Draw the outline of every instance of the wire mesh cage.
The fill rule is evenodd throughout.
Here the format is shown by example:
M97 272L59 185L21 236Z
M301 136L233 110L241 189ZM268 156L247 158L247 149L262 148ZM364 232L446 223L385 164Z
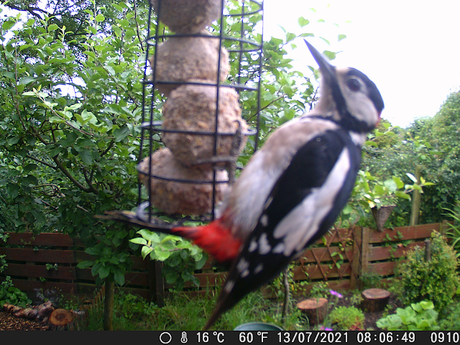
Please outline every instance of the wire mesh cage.
M263 39L263 1L247 0L150 0L149 25L143 83L143 108L138 169L139 179L138 208L130 220L150 229L172 227L190 220L204 222L213 220L216 216L216 207L222 199L226 189L233 183L239 155L249 157L258 147Z

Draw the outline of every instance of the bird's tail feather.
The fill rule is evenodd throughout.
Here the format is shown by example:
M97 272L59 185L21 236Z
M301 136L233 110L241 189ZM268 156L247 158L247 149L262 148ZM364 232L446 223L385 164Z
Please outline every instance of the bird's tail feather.
M239 252L241 245L241 240L234 237L228 229L223 226L222 222L219 219L212 222L207 225L195 227L177 227L172 229L171 233L191 240L195 244L214 257L219 262L225 264L231 263L235 259Z

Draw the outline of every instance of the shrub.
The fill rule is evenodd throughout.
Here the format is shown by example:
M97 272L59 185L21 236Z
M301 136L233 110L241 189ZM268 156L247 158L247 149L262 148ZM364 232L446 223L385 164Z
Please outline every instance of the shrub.
M14 287L12 280L10 276L6 276L0 284L0 306L3 306L3 304L8 303L23 307L24 307L31 302L28 298L26 294L18 289L19 288ZM8 267L5 257L5 255L0 255L0 273L4 272Z
M390 330L438 330L439 328L437 321L438 317L438 313L434 309L434 304L430 301L420 301L422 302L412 304L404 309L398 307L395 314L389 315L384 318L379 319L376 324L379 328Z
M346 307L342 306L334 309L329 315L329 317L331 324L336 324L340 329L347 330L358 330L363 329L364 315L362 311L354 307Z
M402 299L405 304L416 303L425 300L433 301L435 310L440 311L450 303L459 283L456 271L457 265L457 260L454 250L447 244L442 236L438 232L433 232L431 242L431 260L427 261L425 258L425 249L418 247L408 253L407 257L407 261L400 266Z
M445 311L445 315L447 316L441 320L439 320L439 323L440 329L445 330L460 330L460 304L459 302L455 302L447 307Z

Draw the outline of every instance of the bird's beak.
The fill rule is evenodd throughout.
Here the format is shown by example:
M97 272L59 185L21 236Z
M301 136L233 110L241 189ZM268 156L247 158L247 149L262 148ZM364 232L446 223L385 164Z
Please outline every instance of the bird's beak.
M344 114L347 110L346 102L342 94L339 84L338 80L335 66L331 65L323 55L318 51L308 42L304 40L311 53L318 64L320 69L322 80L322 86L326 89L328 89L334 100L336 107L340 114Z
M329 63L325 57L308 42L309 41L304 40L307 46L315 60L318 63L322 77L326 79L329 83L332 81L336 81L336 76L335 67Z

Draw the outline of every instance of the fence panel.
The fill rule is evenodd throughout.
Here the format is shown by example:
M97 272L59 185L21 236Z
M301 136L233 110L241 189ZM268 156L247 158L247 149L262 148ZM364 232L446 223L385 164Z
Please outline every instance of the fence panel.
M360 278L366 275L378 275L384 278L391 278L397 266L405 257L408 251L417 246L424 246L424 240L431 236L432 230L442 232L445 227L443 223L430 224L389 229L381 231L358 227L347 229L332 230L304 253L293 265L293 278L297 283L305 282L314 283L320 281L327 281L332 289L348 289L357 287ZM6 255L8 269L0 275L0 282L5 275L11 276L15 286L28 293L33 293L35 289L54 289L66 294L91 294L97 287L95 278L91 273L91 269L79 269L76 265L80 262L93 259L90 255L86 254L82 242L65 234L47 233L36 235L29 233L9 233L8 243L0 245L0 255ZM126 289L148 299L163 300L165 287L161 275L161 264L146 260L137 255L132 255L133 265L131 269L126 275ZM225 280L226 272L215 268L210 258L201 271L196 271L195 276L200 284L198 288L189 282L184 286L189 294L202 294L213 288L221 286ZM312 284L298 284L306 287L303 292L308 292Z

